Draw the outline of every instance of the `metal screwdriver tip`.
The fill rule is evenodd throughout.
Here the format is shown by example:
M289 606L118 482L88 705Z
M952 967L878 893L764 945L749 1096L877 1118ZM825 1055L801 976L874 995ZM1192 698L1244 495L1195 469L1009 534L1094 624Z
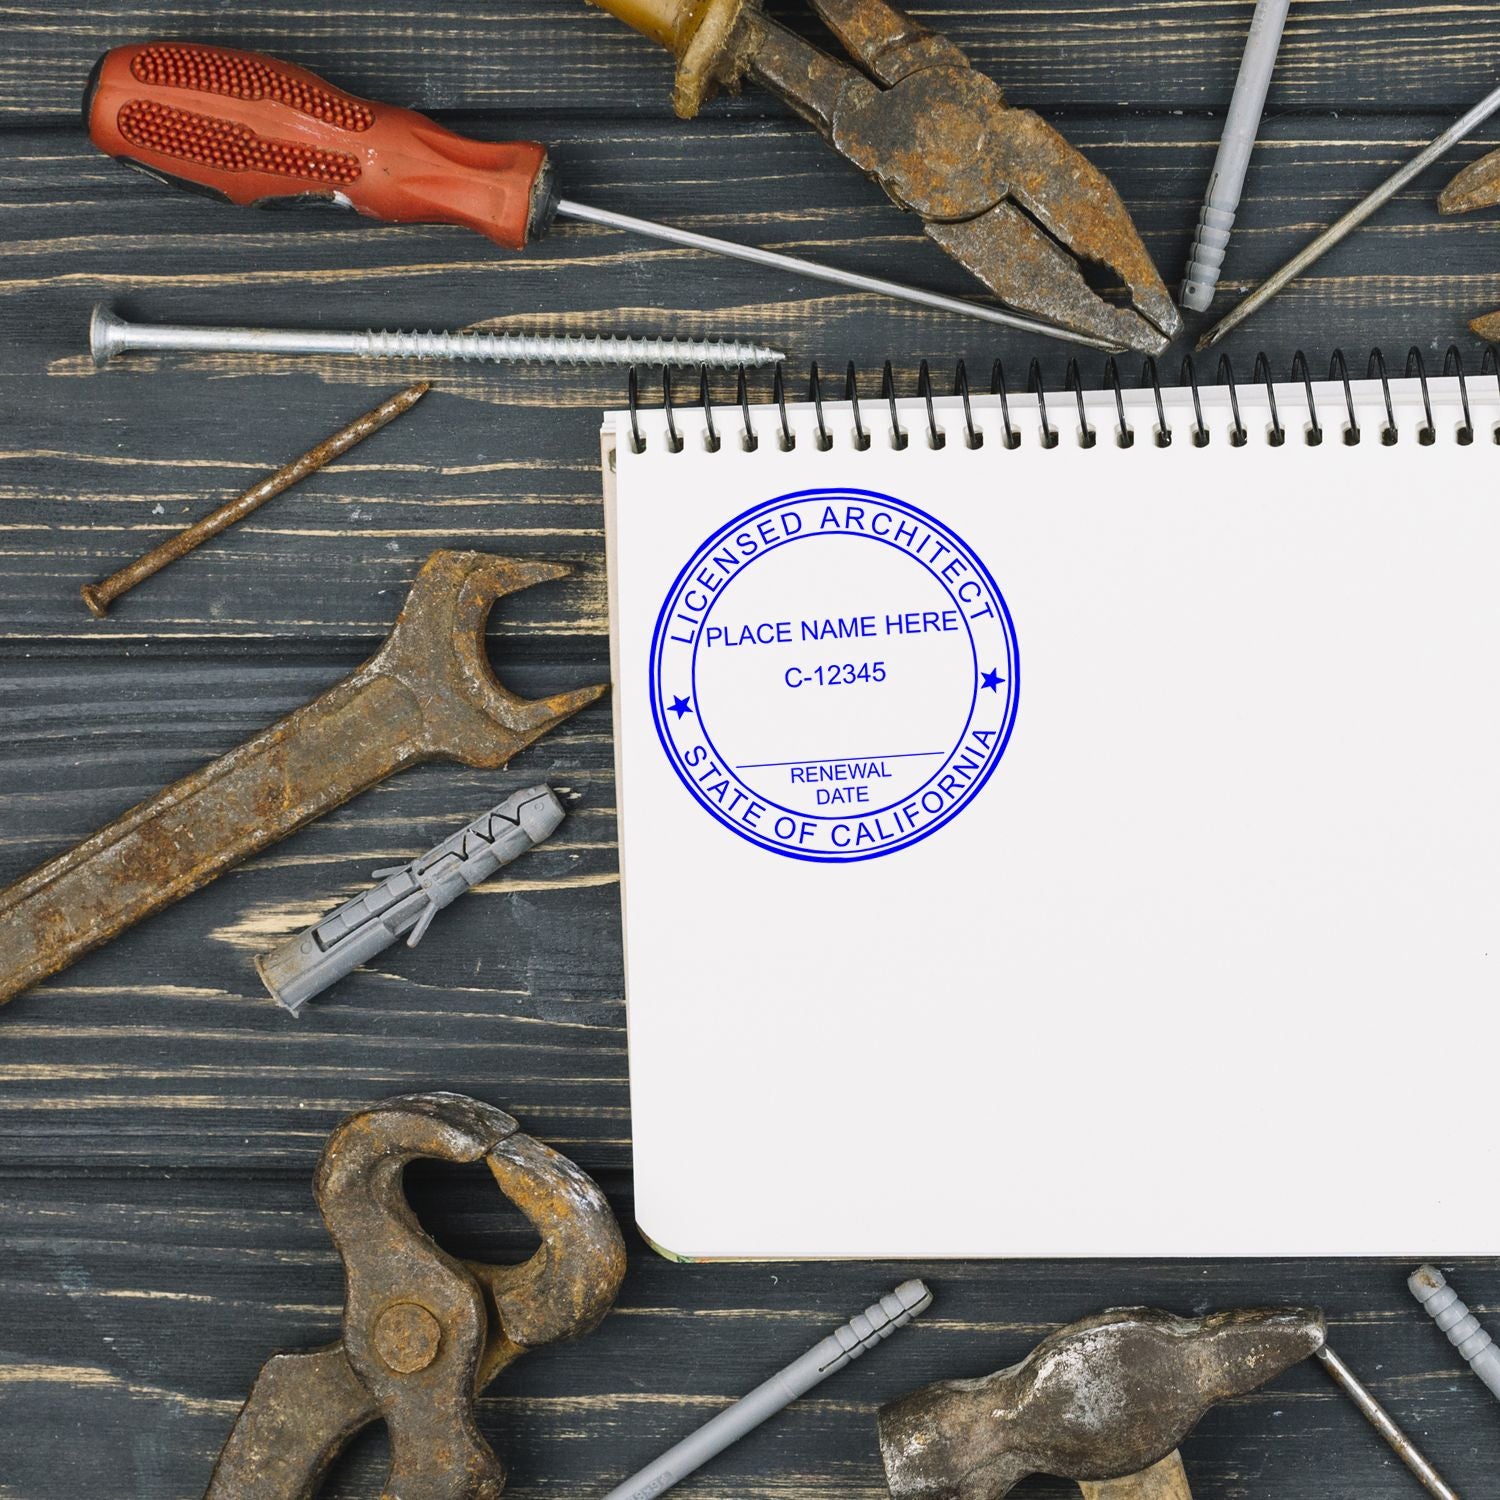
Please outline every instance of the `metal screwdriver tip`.
M404 359L557 364L564 366L628 366L632 365L736 367L770 366L784 361L784 352L764 345L740 341L653 337L583 336L545 336L453 331L345 330L328 332L246 327L195 327L165 324L130 323L102 305L94 308L90 325L90 348L95 365L102 366L118 355L131 352L210 352L292 356L345 355L368 359Z

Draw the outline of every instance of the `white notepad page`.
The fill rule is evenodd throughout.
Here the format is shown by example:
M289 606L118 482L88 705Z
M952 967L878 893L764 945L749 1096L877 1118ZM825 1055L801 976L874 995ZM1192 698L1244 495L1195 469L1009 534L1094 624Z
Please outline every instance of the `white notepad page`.
M639 411L640 454L625 413L606 418L605 443L636 1203L639 1227L663 1252L684 1257L1447 1255L1500 1253L1494 1084L1500 931L1500 412L1494 380L1469 382L1475 440L1463 445L1457 381L1431 380L1432 443L1418 382L1390 382L1399 440L1387 446L1381 383L1353 386L1361 442L1348 446L1343 386L1314 386L1324 441L1310 446L1304 387L1275 387L1286 442L1274 445L1265 387L1240 385L1241 447L1225 390L1202 390L1203 447L1188 392L1164 393L1171 445L1159 446L1153 393L1124 393L1133 446L1120 446L1115 394L1088 395L1086 447L1073 394L1047 397L1048 449L1035 397L1010 397L1011 449L997 398L974 397L972 449L960 402L936 402L945 446L931 447L925 404L900 403L906 448L893 447L888 404L862 403L863 452L846 405L789 406L790 452L776 406L750 408L759 447L744 452L739 408L714 408L720 451L709 451L702 410L676 410L677 453L661 410Z

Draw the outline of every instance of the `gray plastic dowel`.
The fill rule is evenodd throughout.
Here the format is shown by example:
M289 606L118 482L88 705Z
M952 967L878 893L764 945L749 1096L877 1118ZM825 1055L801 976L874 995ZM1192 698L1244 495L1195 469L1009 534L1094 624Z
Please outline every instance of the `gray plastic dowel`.
M1211 305L1235 219L1282 36L1290 0L1257 0L1235 87L1198 224L1180 296L1182 306L1201 313Z
M1408 1278L1408 1288L1495 1397L1500 1398L1500 1348L1448 1284L1442 1273L1430 1264L1424 1264Z
M888 1337L928 1307L933 1295L921 1280L907 1281L821 1341L817 1345L608 1493L604 1500L648 1500L676 1484L787 1405Z
M556 831L566 815L563 805L550 788L540 784L508 798L413 862L373 872L380 884L341 905L311 927L255 958L255 966L268 990L281 1005L297 1016L312 998L404 936L415 947L439 910Z

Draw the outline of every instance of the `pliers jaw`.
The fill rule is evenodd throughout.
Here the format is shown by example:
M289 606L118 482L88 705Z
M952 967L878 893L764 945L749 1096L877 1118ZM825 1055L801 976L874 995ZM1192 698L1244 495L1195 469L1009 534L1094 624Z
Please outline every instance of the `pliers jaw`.
M500 1500L505 1469L475 1424L474 1399L491 1379L528 1350L590 1331L610 1309L625 1269L625 1249L617 1223L597 1186L571 1162L519 1130L516 1120L487 1104L452 1093L401 1096L347 1117L330 1136L315 1176L314 1194L345 1269L346 1293L341 1340L316 1351L274 1355L263 1368L217 1462L204 1500L312 1500L329 1465L357 1431L379 1418L386 1422L392 1463L383 1494L432 1500ZM455 1260L438 1247L418 1224L403 1193L403 1168L420 1156L454 1163L484 1161L502 1192L528 1220L542 1242L528 1261L503 1267Z
M1454 215L1500 206L1500 151L1494 151L1467 166L1450 181L1438 198L1439 211L1445 215ZM1489 342L1500 342L1500 311L1471 320L1470 328L1477 336Z
M974 70L959 48L883 0L809 0L859 66L833 57L762 14L758 0L646 0L652 24L643 23L641 5L599 0L673 50L680 62L673 105L689 118L717 86L735 87L747 76L778 95L813 125L838 152L875 179L894 202L922 218L927 235L980 279L1007 305L1116 347L1158 354L1181 328L1181 318L1113 185L1060 135L1032 112L1009 107L996 83ZM1117 307L1094 292L1079 269L1079 259L1106 267L1122 281L1134 308Z
M927 220L925 232L1009 305L1061 326L1143 354L1160 354L1181 330L1182 318L1110 181L1042 120L1032 112L1008 108L1003 119L1007 197L975 216L951 222ZM1083 260L1112 270L1129 293L1132 309L1110 303L1091 288L1079 267Z

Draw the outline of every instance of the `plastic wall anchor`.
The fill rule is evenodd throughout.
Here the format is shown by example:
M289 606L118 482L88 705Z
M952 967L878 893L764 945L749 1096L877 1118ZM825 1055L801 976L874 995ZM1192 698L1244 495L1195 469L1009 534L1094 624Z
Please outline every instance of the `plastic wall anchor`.
M1200 211L1197 229L1179 299L1183 307L1194 312L1208 311L1215 294L1236 214L1205 204Z
M1424 1264L1408 1278L1408 1288L1495 1397L1500 1400L1500 1348L1449 1285L1442 1273L1430 1264Z

